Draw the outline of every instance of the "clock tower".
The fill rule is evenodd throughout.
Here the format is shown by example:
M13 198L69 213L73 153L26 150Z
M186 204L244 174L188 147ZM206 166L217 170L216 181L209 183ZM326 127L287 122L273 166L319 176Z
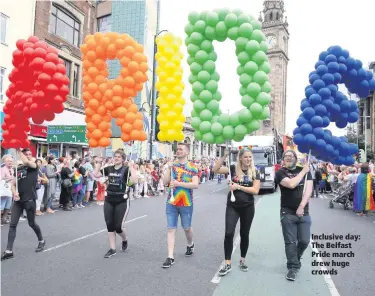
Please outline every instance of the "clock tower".
M272 93L271 91L272 100L270 104L270 119L262 122L260 130L255 134L260 135L273 135L273 128L275 128L279 133L285 133L286 117L287 78L287 70L289 58L288 55L288 45L289 37L287 17L284 17L284 0L274 0L272 1L264 1L264 7L259 17L259 21L262 22L262 30L265 35L269 47L268 54L269 62L271 67L270 78L270 82L272 86Z

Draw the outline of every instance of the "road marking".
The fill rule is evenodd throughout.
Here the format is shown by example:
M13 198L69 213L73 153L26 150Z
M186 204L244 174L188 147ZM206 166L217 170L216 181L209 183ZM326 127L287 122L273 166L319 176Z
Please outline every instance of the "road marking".
M333 281L331 276L328 274L323 274L324 279L331 295L334 296L340 296L340 295ZM320 251L316 248L312 247L312 243L314 242L311 238L310 243L311 248L317 255L319 252ZM316 256L316 260L320 263L324 261L322 259L320 256ZM327 270L327 268L323 266L320 267L320 268L323 272Z
M219 284L220 281L222 277L220 275L219 277L219 272L222 267L224 266L225 262L225 260L223 260L220 265L219 268L215 274L210 283ZM233 247L232 256L235 251L237 247L240 242L240 234L238 234L235 240ZM257 199L259 200L255 203L255 207L257 207L260 201L260 199Z
M58 249L62 247L66 246L81 240L85 239L103 232L107 231L107 229L106 228L99 231L83 236L78 238L61 244L44 250L43 252L47 252ZM147 215L144 215L139 217L126 221L126 224L143 218L147 217Z

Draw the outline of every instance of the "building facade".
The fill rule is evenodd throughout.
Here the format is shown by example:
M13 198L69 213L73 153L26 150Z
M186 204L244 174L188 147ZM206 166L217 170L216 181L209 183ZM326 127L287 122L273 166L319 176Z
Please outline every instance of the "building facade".
M263 14L260 15L259 19L262 23L262 31L266 36L269 48L268 54L269 62L271 67L270 80L272 87L272 93L271 91L272 100L270 104L270 120L264 120L259 131L256 132L257 135L273 135L272 129L274 128L281 133L285 133L286 123L286 111L287 89L287 74L289 58L288 50L289 44L289 35L287 17L283 15L285 12L283 0L275 0L271 1L264 1Z

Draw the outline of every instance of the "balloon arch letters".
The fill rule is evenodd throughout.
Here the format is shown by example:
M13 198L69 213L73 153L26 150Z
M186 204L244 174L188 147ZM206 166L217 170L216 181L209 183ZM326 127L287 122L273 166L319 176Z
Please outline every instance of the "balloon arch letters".
M354 163L354 158L351 156L359 151L357 145L349 143L345 137L336 137L328 130L323 130L333 121L338 128L345 128L348 123L354 123L358 121L359 117L359 110L356 102L347 98L343 93L339 91L337 85L343 82L350 93L357 94L360 98L365 98L369 96L371 90L375 90L375 83L372 72L365 70L362 66L362 61L351 58L348 51L338 46L332 46L328 50L321 53L318 61L315 66L315 71L311 72L309 76L310 85L306 87L305 92L306 98L301 101L301 109L302 113L297 120L298 127L294 130L294 141L301 153L308 153L311 149L311 155L323 161L331 162L338 165L350 165Z

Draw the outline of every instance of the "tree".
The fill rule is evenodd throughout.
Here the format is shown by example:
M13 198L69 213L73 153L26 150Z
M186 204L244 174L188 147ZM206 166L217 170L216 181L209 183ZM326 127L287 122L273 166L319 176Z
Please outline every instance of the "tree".
M364 149L365 146L364 141L364 135L358 135L357 128L352 126L348 126L347 129L347 138L349 143L352 143L357 144L358 141L358 145L359 149Z

